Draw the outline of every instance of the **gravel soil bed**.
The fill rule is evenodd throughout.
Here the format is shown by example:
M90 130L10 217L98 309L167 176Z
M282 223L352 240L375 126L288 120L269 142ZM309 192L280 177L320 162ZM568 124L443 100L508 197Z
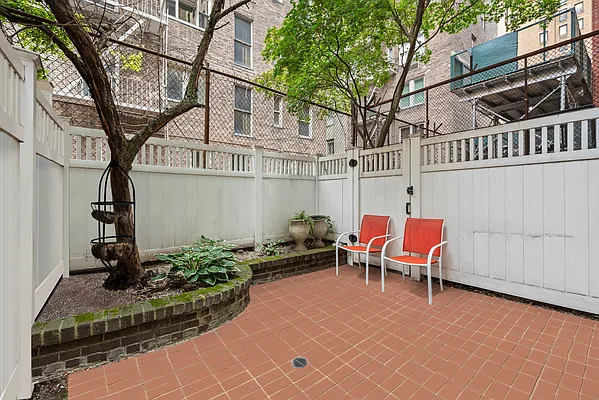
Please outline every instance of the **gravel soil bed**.
M108 274L107 272L79 273L68 278L62 278L35 321L41 322L64 317L114 308L161 297L178 294L188 291L198 289L199 285L189 285L184 282L172 282L162 281L154 283L150 283L146 286L134 287L119 291L110 291L103 288L103 283ZM233 250L238 261L243 261L263 257L263 254L252 249ZM157 263L143 266L154 274L164 273L168 271L170 265ZM293 253L292 244L284 244L279 247L280 254L288 254ZM307 243L307 248L312 247Z

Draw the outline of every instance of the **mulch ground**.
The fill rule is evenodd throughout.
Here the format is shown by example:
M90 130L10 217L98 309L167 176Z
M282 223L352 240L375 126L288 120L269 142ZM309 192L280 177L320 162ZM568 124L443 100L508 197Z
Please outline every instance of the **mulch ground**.
M61 279L35 321L41 322L63 317L114 308L152 299L178 294L188 291L198 289L200 285L189 285L184 282L171 282L163 281L149 284L142 287L133 287L119 291L112 291L104 289L102 285L109 272L95 272L93 273L84 273ZM252 249L242 249L234 251L239 262L265 256ZM146 270L152 271L156 274L168 272L169 264L154 264L145 266ZM282 254L293 253L292 244L284 244L279 249Z

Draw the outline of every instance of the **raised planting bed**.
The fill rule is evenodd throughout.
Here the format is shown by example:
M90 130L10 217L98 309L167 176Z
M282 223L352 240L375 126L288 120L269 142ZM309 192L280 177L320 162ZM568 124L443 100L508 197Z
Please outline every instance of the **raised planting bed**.
M239 264L249 266L253 273L252 284L259 284L316 271L334 267L336 262L335 249L332 245L324 248L310 250L276 256L270 256L244 261ZM340 264L346 264L346 251L339 251Z
M249 291L252 274L251 268L243 263L239 265L240 272L228 282L210 287L131 305L36 323L32 329L32 373L35 380L45 380L72 370L109 361L115 361L130 355L143 352L199 335L232 319L245 309L250 300Z

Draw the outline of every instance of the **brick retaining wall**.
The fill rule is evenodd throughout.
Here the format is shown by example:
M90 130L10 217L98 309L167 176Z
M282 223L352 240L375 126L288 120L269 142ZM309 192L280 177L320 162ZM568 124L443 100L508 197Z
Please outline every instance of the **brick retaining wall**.
M244 310L250 299L249 292L251 276L251 269L240 264L241 274L227 283L165 298L99 312L52 320L44 323L35 323L32 329L32 372L34 380L45 380L63 372L108 361L115 361L130 355L143 352L199 335L232 319Z
M335 250L333 246L329 246L321 249L308 250L304 252L262 258L254 260L250 260L243 263L251 268L253 273L252 284L259 284L316 271L329 268L335 267ZM339 255L340 263L345 265L346 261L346 251L340 251Z

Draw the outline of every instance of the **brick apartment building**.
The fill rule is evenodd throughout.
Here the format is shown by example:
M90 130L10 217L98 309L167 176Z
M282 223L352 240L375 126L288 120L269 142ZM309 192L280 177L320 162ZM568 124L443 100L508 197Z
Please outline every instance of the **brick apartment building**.
M269 27L280 25L291 8L290 0L254 0L220 22L210 46L206 61L210 69L230 75L210 74L209 129L210 144L250 146L259 145L267 149L309 154L326 153L327 116L321 109L306 106L299 115L293 115L286 111L283 97L256 88L240 79L251 81L270 68L260 57ZM101 15L121 22L125 14L134 16L131 23L123 25L117 33L121 40L182 60L191 61L203 34L211 6L209 0L107 0L101 3L83 2L89 15ZM130 49L123 46L111 45L103 54L106 67L113 82L113 89L127 131L134 132L150 117L182 98L187 83L189 66L183 63ZM56 59L46 62L54 88L54 104L60 114L70 119L73 125L95 128L100 127L89 91L73 67L66 60ZM172 139L201 142L204 138L205 108L197 108L170 122L158 135ZM204 102L206 79L203 75L198 94L199 101Z

